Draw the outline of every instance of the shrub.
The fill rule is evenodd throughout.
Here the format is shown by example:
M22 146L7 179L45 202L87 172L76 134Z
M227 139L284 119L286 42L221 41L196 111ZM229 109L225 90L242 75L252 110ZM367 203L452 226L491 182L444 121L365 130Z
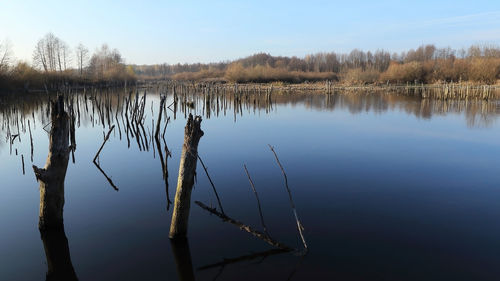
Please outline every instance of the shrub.
M392 83L420 82L424 82L424 71L423 66L421 62L412 61L412 62L401 64L392 62L389 67L385 72L381 74L380 79L383 83L384 82L388 81Z
M473 81L479 82L490 83L490 84L495 83L498 78L500 78L500 59L472 58L471 60L469 74L469 79Z
M345 74L343 77L343 81L349 84L363 84L374 83L378 80L380 76L380 72L376 69L370 68L364 70L361 68L355 68L353 69L349 69Z

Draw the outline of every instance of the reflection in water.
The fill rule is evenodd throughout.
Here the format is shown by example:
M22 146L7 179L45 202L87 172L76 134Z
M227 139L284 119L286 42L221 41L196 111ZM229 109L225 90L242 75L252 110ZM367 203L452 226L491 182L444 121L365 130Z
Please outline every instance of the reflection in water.
M51 280L58 281L68 280L69 281L78 279L74 270L71 260L67 238L65 234L64 227L59 228L40 230L41 238L43 242L47 263L48 268L46 276L47 281Z
M160 159L161 166L163 179L165 184L165 188L167 204L167 212L172 202L169 195L168 174L168 157L171 157L171 154L167 146L165 138L166 128L171 118L167 117L161 137L163 141L165 156L163 156L163 151L161 147L160 140L160 133L163 111L166 111L165 107L166 95L161 98L159 109L155 133L154 137L157 151L158 151L158 155ZM155 148L153 145L153 149Z
M197 93L178 90L175 95L169 90L159 95L107 91L101 92L96 91L66 96L65 100L67 112L59 105L51 110L48 100L55 96L43 95L25 97L22 102L15 98L5 99L0 102L0 135L6 141L0 140L0 151L3 147L7 155L9 150L13 156L21 162L24 153L26 163L30 149L37 149L35 141L30 147L30 140L37 137L36 126L50 128L49 155L44 169L34 168L40 183L40 224L49 226L49 221L54 221L60 228L47 228L40 230L48 265L47 280L77 280L71 261L68 244L63 225L64 181L69 155L76 147L75 128L95 126L105 134L111 127L116 126L115 131L116 137L128 141L128 147L137 145L138 149L143 153L152 151L161 159L153 164L161 169L165 186L167 211L171 202L168 190L168 158L170 154L165 138L166 127L169 121L168 112L173 112L173 116L184 116L190 113L203 115L208 119L226 115L238 122L241 115L255 115L271 113L293 107L297 105L316 110L330 111L341 110L357 114L367 112L375 112L379 114L395 111L405 112L419 118L428 119L452 113L463 115L469 127L493 126L500 112L499 101L477 100L439 100L423 99L384 93L315 94L295 93L252 94L242 93L237 95L220 92L203 92ZM187 240L185 244L171 244L177 267L178 278L182 280L194 280L193 266ZM246 261L279 253L279 249L261 253L249 254L221 261L219 256L215 257L211 264L197 269L216 267L222 269L231 262ZM22 143L26 149L15 156L15 151L21 148ZM193 249L194 257L202 254ZM67 126L64 119L71 120ZM35 130L32 138L30 131ZM100 172L92 167L96 174ZM54 122L54 114L58 119Z
M49 138L49 152L46 163L45 168L39 168L33 165L35 175L40 184L40 203L39 226L41 237L43 243L47 261L48 268L46 280L77 280L70 256L68 242L64 230L63 218L64 196L64 182L69 159L69 152L74 150L75 146L68 146L70 131L70 118L64 109L64 104L63 97L59 96L57 102L52 103L51 116L51 128ZM74 136L71 143L75 144ZM74 127L71 131L74 132Z
M168 211L172 202L170 199L169 193L168 176L168 157L171 157L171 153L168 149L164 136L162 137L164 148L165 155L164 157L160 142L159 137L155 137L155 142L160 160L163 178L165 184L165 188L167 204L167 211Z
M272 249L256 253L242 255L234 258L226 258L222 261L215 263L199 267L198 270L204 270L217 267L222 267L222 268L230 264L236 263L240 262L253 260L259 258L264 259L270 256L290 252L288 251L289 250L276 248L277 249ZM305 257L305 255L301 255L301 257Z
M104 130L116 124L121 140L122 130L127 139L128 147L134 141L141 151L148 151L154 147L154 138L158 135L164 135L168 117L167 111L172 112L175 120L178 110L184 115L201 115L208 119L224 115L232 115L235 122L244 114L266 114L277 110L276 104L293 106L300 105L317 110L347 110L353 114L368 112L382 113L395 110L402 111L420 118L429 119L436 115L440 116L452 113L463 114L469 127L487 127L492 125L500 113L500 102L495 100L441 100L425 99L390 93L380 93L354 92L338 94L318 94L278 92L271 95L254 93L232 93L203 91L196 92L162 89L168 98L160 105L160 110L156 114L151 106L151 116L148 116L146 105L147 95L136 92L107 91L76 94L65 100L77 126L102 126ZM36 120L48 125L50 109L47 102L51 96L36 96L24 96L21 103L17 97L3 97L3 101L0 105L1 123L0 134L5 136L5 143L15 140L11 145L11 155L15 150L15 145L25 139L24 134L31 129L27 121L34 125ZM155 126L154 121L148 126L145 121L149 118L158 119ZM159 127L160 121L165 125ZM73 142L73 130L71 134Z
M193 281L195 280L190 250L188 240L183 238L176 239L172 239L171 244L172 252L175 260L177 273L178 275L178 279L182 281Z
M99 156L104 146L108 140L110 136L111 133L115 127L113 124L104 138L104 140L101 146L95 156L93 160L93 163L96 167L104 176L112 187L117 191L119 191L119 190L113 182L112 180L104 171L100 166Z

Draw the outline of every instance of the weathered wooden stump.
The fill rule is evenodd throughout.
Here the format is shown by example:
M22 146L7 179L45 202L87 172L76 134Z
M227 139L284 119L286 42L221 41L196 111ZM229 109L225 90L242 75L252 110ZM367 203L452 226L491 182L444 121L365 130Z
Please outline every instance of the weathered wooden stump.
M169 237L172 239L186 237L187 232L192 188L194 184L194 179L196 171L197 159L198 154L197 151L199 140L204 134L201 128L202 117L197 115L194 119L190 113L185 130L184 142L180 162L177 187L174 204L174 208L171 223Z
M39 229L54 228L63 228L64 185L64 182L68 163L70 150L69 145L69 119L68 115L64 110L64 104L63 97L59 96L57 102L53 103L51 115L52 126L50 132L49 152L47 158L46 163L44 168L39 168L33 165L33 169L37 180L40 184L40 202L39 225Z

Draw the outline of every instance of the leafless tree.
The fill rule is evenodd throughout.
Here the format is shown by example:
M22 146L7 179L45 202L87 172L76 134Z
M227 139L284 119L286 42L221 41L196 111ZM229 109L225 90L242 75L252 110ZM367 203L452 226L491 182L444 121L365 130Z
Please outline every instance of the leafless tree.
M123 58L117 49L110 50L107 44L103 44L100 49L96 50L96 51L92 56L90 60L89 67L90 72L97 78L102 78L107 75L114 73L117 73L125 69Z
M89 50L81 43L76 47L75 51L77 60L77 66L81 77L83 74L83 70L86 65L87 65L89 58Z
M59 71L63 71L67 70L71 63L71 50L67 44L63 41L59 39L57 42L57 55L58 59Z
M0 72L2 72L6 71L9 67L12 61L12 53L11 44L9 40L5 40L1 42L0 43Z
M33 59L34 65L46 71L63 71L67 69L70 63L70 57L69 59L70 51L68 45L63 41L51 33L47 33L43 38L38 41L33 54Z

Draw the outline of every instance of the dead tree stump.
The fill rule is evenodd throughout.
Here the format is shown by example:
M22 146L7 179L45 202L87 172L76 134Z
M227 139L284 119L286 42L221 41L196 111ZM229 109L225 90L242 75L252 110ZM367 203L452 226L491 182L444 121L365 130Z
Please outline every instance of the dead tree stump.
M49 152L47 158L46 163L44 168L39 168L33 165L33 169L37 180L40 184L40 202L39 225L39 229L52 228L56 228L63 227L64 186L64 182L68 163L70 150L69 145L69 119L68 115L64 110L64 101L61 95L56 102L52 104L52 109L51 116L52 126L50 132Z
M180 162L179 172L173 212L171 223L169 236L171 239L178 238L182 238L186 237L187 232L192 188L194 184L194 180L196 169L198 155L197 151L199 140L204 134L201 128L202 117L197 115L194 119L190 113L185 130L184 142Z

